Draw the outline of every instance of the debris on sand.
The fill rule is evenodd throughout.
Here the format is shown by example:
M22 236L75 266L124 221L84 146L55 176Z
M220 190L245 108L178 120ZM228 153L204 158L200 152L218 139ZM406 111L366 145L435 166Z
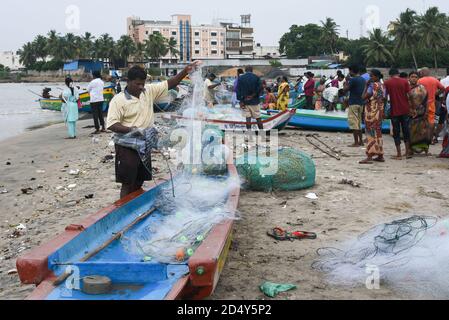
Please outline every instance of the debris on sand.
M33 193L33 189L29 187L27 188L22 188L21 191L23 194L31 194Z
M78 169L73 169L69 171L69 175L78 176L80 172L80 170Z
M318 198L318 196L314 193L308 193L306 196L306 198L313 200L317 200Z
M346 185L351 185L352 187L359 188L361 187L361 184L352 180L344 179L342 179L339 183L339 184Z
M265 282L260 286L260 290L267 296L273 298L275 297L279 294L283 292L289 291L297 288L297 286L292 284L281 284L270 282Z

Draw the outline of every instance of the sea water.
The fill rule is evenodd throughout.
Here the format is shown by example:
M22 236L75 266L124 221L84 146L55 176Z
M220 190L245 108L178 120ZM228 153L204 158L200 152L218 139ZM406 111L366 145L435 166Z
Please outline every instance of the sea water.
M58 96L62 92L55 87L63 87L63 84L43 84L7 83L5 84L0 84L0 129L0 141L16 136L30 129L54 123L63 121L61 113L53 111L45 110L41 109L38 101L39 97L28 90L32 91L40 95L45 87L52 87L51 95Z

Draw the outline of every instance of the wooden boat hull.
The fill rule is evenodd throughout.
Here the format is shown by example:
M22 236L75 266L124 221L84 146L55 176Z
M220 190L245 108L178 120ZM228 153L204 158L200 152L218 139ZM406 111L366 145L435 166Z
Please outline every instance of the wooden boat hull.
M119 250L119 246L112 244L86 262L80 262L80 258L88 252L92 252L113 235L119 233L125 226L139 218L153 206L159 188L169 182L164 179L147 192L139 191L87 218L81 224L68 226L65 232L44 245L17 259L17 268L21 282L25 284L36 284L38 288L26 299L35 300L147 300L202 299L210 296L216 287L228 253L232 238L233 220L228 220L214 227L201 245L187 263L175 265L168 265L157 263L145 263L129 259ZM58 286L53 285L54 280L66 270L67 266L58 264L64 261L75 261L69 265L77 270L73 277L81 277L94 274L108 276L115 282L124 284L109 294L99 295L87 295L78 290L68 290L65 283ZM226 205L230 213L237 210L240 190L238 187L230 192ZM229 165L229 176L239 177L235 166ZM146 218L153 222L158 220L157 214Z
M295 109L271 115L266 115L262 116L262 120L264 128L264 131L278 130L280 131L284 129L288 124L290 122L296 111ZM211 128L215 128L222 131L247 131L247 123L243 121L230 121L222 120L200 119L196 119L194 120L199 121ZM164 115L163 118L169 120L177 120L180 125L187 125L191 123L191 119L176 115ZM251 122L252 130L256 130L258 129L256 120Z
M340 112L338 113L328 112L330 113L325 113L320 111L299 109L300 110L296 110L295 114L290 120L288 125L295 127L309 130L328 131L343 132L347 132L351 131L348 124L347 115ZM390 122L391 121L387 120L382 122L382 130L385 134L390 132ZM271 110L266 112L267 115L277 114L279 112L275 110Z
M53 99L40 99L39 102L42 109L46 110L57 111L61 111L62 103L62 99L57 99L51 98ZM88 92L80 93L80 100L81 104L79 106L79 112L90 113L92 112L90 105L90 96ZM103 92L105 100L103 107L103 112L107 112L109 107L109 103L115 95L115 90L113 86L105 87Z

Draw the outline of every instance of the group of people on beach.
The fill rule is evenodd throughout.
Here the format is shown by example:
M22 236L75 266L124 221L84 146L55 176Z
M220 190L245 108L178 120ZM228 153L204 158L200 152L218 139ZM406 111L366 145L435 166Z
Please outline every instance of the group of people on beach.
M334 111L340 105L340 110L348 110L348 121L349 127L353 133L354 143L349 147L361 147L366 145L367 157L359 163L366 164L385 161L382 134L382 125L384 120L390 119L397 153L391 157L396 160L413 157L414 154L421 153L429 154L429 145L438 143L438 138L447 119L447 112L449 85L449 77L440 81L431 75L430 69L426 68L408 73L402 72L393 67L389 72L389 79L384 81L384 76L377 68L367 72L366 67L350 66L348 76L339 70L336 76L328 79L324 77L316 81L315 76L312 72L305 73L304 77L300 77L294 86L290 84L287 77L279 77L276 82L270 85L263 81L263 85L265 92L264 109L275 109L283 111L287 110L292 92L299 97L305 95L305 104L304 109ZM405 154L401 149L402 139L405 145ZM363 140L363 124L366 136Z
M259 76L255 74L252 66L247 66L244 70L240 68L237 71L236 77L233 84L232 91L232 107L234 108L239 104L247 123L247 128L251 129L251 124L252 118L256 120L259 130L263 130L263 125L261 115L261 108L260 99L266 86ZM213 107L217 102L215 98L215 89L223 83L219 82L214 83L217 77L212 73L208 73L205 82L204 98L205 102L208 107ZM289 101L289 98L283 99L282 96L276 100L281 103L285 104L285 109L287 109Z
M402 77L398 69L394 68L390 69L389 74L390 78L384 82L382 73L376 69L371 70L369 80L365 79L357 66L352 66L343 91L349 92L349 108L348 117L349 127L353 131L354 143L349 147L357 147L364 146L362 130L362 123L365 123L366 147L366 159L362 160L359 164L370 164L374 162L385 162L382 133L382 123L384 119L391 119L394 139L397 153L391 157L396 160L402 160L404 156L409 159L416 153L428 153L430 144L438 143L438 137L447 118L447 98L449 90L437 79L431 76L431 70L426 68L406 74L402 73ZM438 110L439 120L438 127L435 131L435 121ZM403 154L401 148L402 139L405 145L405 153Z
M430 144L438 142L437 138L447 117L446 106L449 102L449 77L441 81L431 76L430 70L426 68L408 74L400 73L395 67L390 70L390 78L384 82L382 73L375 68L369 72L356 66L351 66L346 76L339 72L336 77L328 80L321 79L317 87L313 74L309 72L305 75L307 80L299 79L295 87L306 95L306 108L313 110L313 95L319 92L333 104L344 101L348 109L348 122L355 141L350 147L366 146L366 158L359 163L366 164L385 161L382 134L382 123L385 118L391 119L397 152L392 158L398 160L403 159L401 144L403 139L405 144L405 157L410 158L415 153L428 152ZM139 152L138 140L146 135L155 122L153 102L167 96L169 90L174 88L192 71L198 66L199 62L195 62L171 79L146 85L147 75L143 68L134 65L128 72L127 85L123 92L117 94L110 103L107 121L102 120L102 101L104 84L97 73L88 87L95 121L96 133L100 133L100 124L105 132L107 128L123 139L115 140L116 156L116 181L122 184L121 194L122 198L140 189L145 181L152 179L151 156L144 163ZM253 72L253 68L249 65L245 70L239 69L234 84L233 104L240 106L248 123L256 119L259 129L263 129L260 98L264 91L268 94L265 102L274 105L281 110L287 110L289 102L290 85L286 77L280 79L274 86L270 86ZM70 136L76 136L76 127L79 93L71 78L67 78L65 91L61 96L64 102L63 110ZM212 102L213 91L220 83L213 83L216 77L209 73L205 81L205 102ZM439 126L435 129L435 115L439 114ZM330 99L326 90L330 90L334 99ZM277 98L273 94L273 89L277 90ZM363 140L363 123L366 139ZM129 134L131 139L125 140Z

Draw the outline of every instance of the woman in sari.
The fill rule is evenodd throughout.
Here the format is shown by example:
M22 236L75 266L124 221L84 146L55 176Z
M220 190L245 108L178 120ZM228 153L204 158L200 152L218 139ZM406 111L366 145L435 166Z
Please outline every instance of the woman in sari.
M381 82L382 76L381 72L374 68L371 72L370 79L366 85L362 98L367 101L365 108L365 119L367 143L366 153L367 158L359 162L361 164L372 164L373 161L380 162L385 162L384 155L382 133L382 124L384 113L384 108L386 95L384 86Z
M63 115L64 121L68 129L68 133L69 137L66 139L76 139L76 123L78 119L79 114L78 113L78 107L79 93L77 89L74 85L73 81L69 76L65 81L66 87L63 92L61 96L63 102L61 110Z
M274 94L272 92L271 88L267 87L265 87L265 100L263 105L263 109L266 110L272 109L276 109L276 98Z
M424 86L419 84L419 74L416 72L411 72L409 76L409 80L411 88L411 91L409 95L410 113L411 120L410 121L410 136L411 150L412 154L425 152L427 156L431 142L431 137L432 133L431 127L428 121L427 92Z
M315 91L316 95L315 110L321 110L322 108L323 103L322 96L325 89L325 79L322 78L320 81L318 86Z
M278 92L277 109L282 111L286 111L288 109L290 88L287 77L284 76L282 79L282 83L279 86Z

